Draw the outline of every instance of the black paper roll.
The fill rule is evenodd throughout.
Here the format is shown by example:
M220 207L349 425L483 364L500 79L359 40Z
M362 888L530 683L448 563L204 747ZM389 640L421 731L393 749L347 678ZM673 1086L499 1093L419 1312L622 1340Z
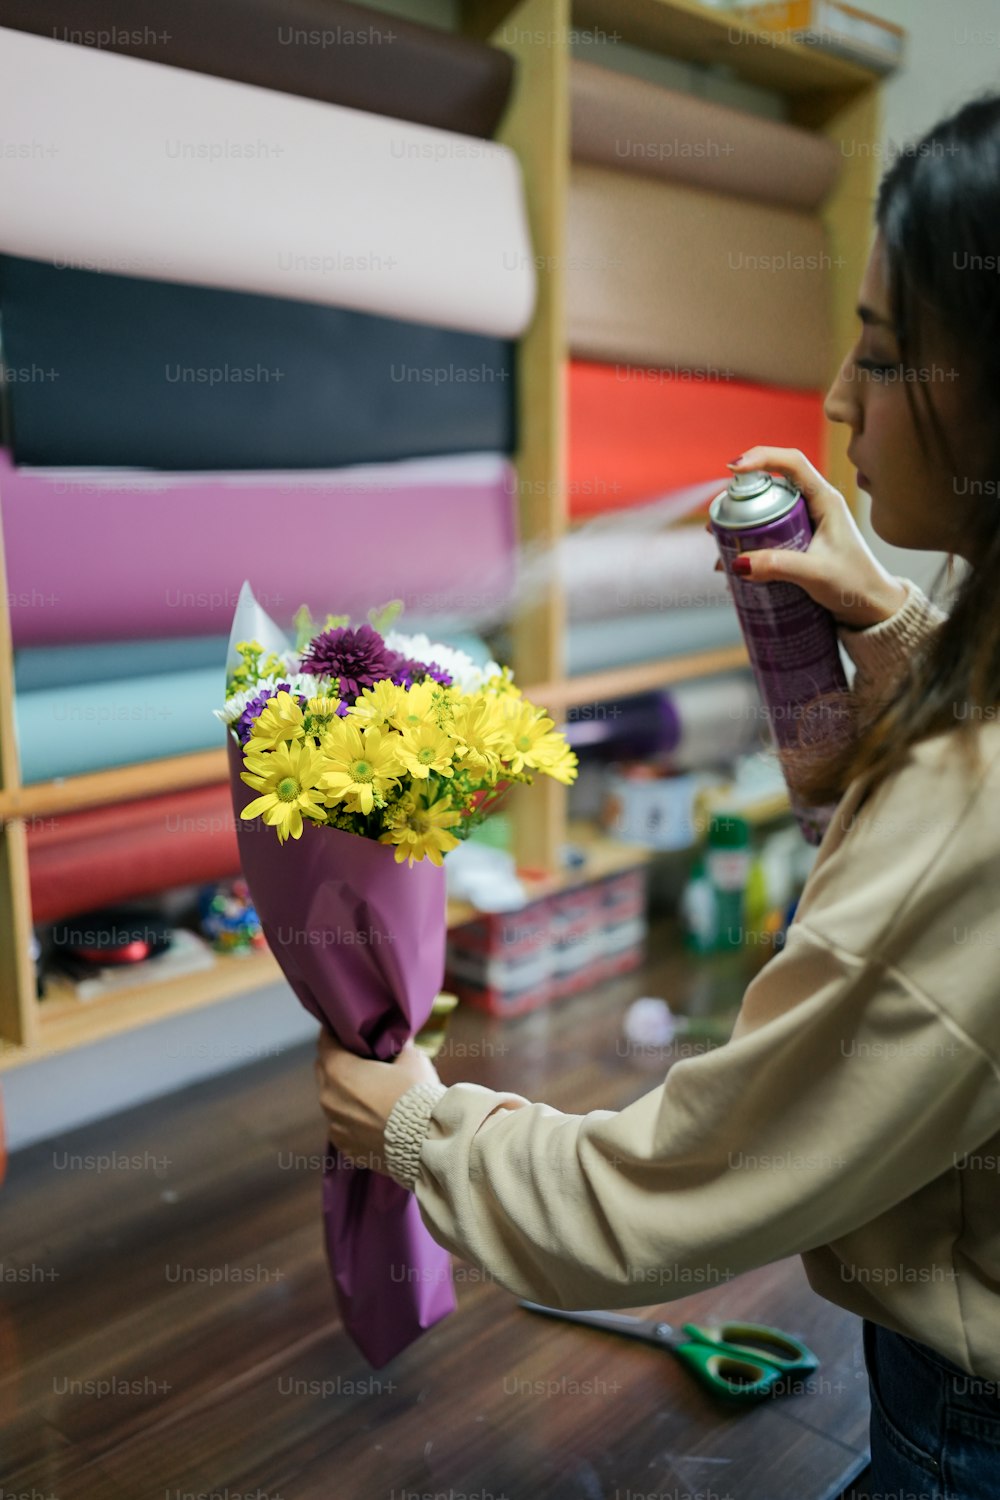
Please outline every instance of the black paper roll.
M14 257L1 257L0 306L7 385L6 440L16 463L52 466L119 466L167 469L323 468L451 453L513 451L515 444L514 344L504 340L278 298L66 269Z
M406 21L340 0L0 0L0 25L73 43L95 46L168 65L480 137L493 135L511 90L513 59L509 54L467 37Z

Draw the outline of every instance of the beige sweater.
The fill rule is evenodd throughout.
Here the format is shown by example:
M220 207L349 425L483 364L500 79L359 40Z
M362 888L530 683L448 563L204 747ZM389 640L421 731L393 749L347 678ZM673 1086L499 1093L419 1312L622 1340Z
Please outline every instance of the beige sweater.
M785 943L747 987L730 1043L674 1064L663 1083L623 1110L576 1115L469 1083L417 1085L398 1101L386 1126L387 1166L396 1180L414 1188L424 1221L435 1238L518 1295L563 1308L636 1307L664 1302L798 1252L813 1288L830 1300L937 1349L969 1373L1000 1380L1000 728L995 719L983 723L981 772L966 773L949 730L914 747L905 766L865 798L865 777L852 781L820 846ZM945 617L913 583L907 601L890 620L864 631L840 630L857 672L853 686L860 712L868 712L882 684L903 670L910 650Z

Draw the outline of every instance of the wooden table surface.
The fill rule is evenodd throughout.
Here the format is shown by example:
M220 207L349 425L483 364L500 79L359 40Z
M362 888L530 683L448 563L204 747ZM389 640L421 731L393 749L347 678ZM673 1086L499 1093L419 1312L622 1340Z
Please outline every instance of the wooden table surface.
M60 1500L250 1500L627 1500L833 1500L867 1459L868 1396L857 1319L813 1294L797 1260L786 1261L669 1304L670 1322L748 1317L795 1331L821 1356L821 1369L800 1391L736 1413L717 1403L670 1355L611 1335L538 1317L461 1261L455 1263L459 1309L383 1370L372 1372L344 1335L336 1316L321 1243L319 1197L322 1132L308 1046L255 1061L224 1076L16 1155L0 1203L0 1493ZM700 960L682 953L672 927L658 927L645 970L518 1021L499 1022L460 1008L438 1065L443 1078L507 1087L568 1110L622 1107L658 1084L668 1063L700 1043L682 1042L669 1052L629 1048L621 1028L625 1007L638 994L659 994L695 1014L732 1018L751 971L740 956ZM233 1037L233 1057L251 1057L252 1037Z

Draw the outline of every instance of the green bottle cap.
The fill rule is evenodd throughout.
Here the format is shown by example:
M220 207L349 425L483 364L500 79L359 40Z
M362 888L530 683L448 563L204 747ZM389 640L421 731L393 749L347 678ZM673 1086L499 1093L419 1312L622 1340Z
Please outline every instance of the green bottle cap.
M749 847L751 839L749 822L738 814L716 813L711 815L708 830L708 845L713 848L734 849L744 849Z

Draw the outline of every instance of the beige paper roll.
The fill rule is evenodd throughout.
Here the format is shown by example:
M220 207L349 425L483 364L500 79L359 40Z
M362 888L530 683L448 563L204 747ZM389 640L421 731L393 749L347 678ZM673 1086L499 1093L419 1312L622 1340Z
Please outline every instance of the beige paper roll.
M831 140L799 127L765 119L582 61L571 63L572 152L576 160L708 189L746 199L809 210L817 209L832 189L840 172L841 157Z
M702 370L721 378L741 378L812 390L826 385L831 375L829 308L833 263L820 219L794 211L746 202L702 190L581 164L573 167L571 177L567 295L570 352L576 357L688 371Z

